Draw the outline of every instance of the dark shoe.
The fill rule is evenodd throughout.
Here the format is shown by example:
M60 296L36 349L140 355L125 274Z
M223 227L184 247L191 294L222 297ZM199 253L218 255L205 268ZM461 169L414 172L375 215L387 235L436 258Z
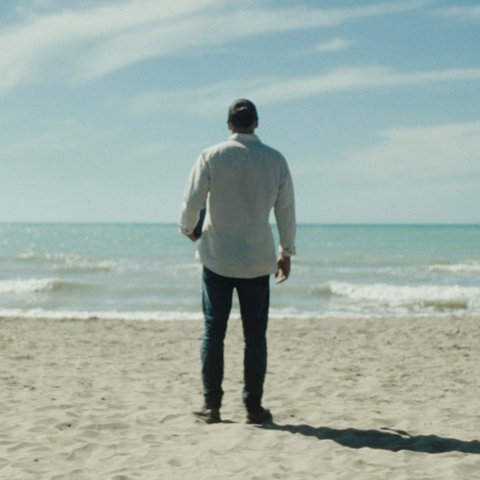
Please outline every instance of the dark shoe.
M262 424L273 420L272 414L271 414L270 410L260 407L260 409L255 411L249 411L247 414L247 423L250 424Z
M220 413L220 409L211 409L204 406L200 410L192 412L195 417L203 422L207 424L219 423L221 422Z

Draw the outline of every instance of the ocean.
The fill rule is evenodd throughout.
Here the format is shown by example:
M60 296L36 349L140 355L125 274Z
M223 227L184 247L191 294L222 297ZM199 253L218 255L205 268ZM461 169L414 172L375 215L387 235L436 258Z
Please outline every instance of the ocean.
M175 224L23 224L0 223L0 317L33 318L80 318L151 320L198 320L202 318L200 282L201 268L194 258L195 244L178 233ZM281 285L272 285L270 318L331 318L447 316L465 317L480 316L480 226L374 225L329 225L303 224L298 226L297 255L293 258L291 279ZM232 316L238 316L238 305L235 301Z

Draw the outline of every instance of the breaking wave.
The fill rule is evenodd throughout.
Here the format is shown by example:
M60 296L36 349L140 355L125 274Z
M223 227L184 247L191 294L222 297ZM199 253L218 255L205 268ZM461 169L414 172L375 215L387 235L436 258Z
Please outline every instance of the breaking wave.
M472 261L467 261L467 262L455 264L441 263L434 264L430 265L427 269L431 272L450 273L457 275L473 275L480 274L480 262Z
M41 293L46 293L55 291L67 287L75 286L73 282L67 281L57 278L31 278L29 279L22 279L0 280L0 294L18 294Z
M343 297L356 302L365 302L396 307L428 308L436 310L476 309L480 307L480 287L425 285L414 286L408 285L390 285L381 283L369 284L357 284L333 281L323 287L323 291L328 290L331 295Z

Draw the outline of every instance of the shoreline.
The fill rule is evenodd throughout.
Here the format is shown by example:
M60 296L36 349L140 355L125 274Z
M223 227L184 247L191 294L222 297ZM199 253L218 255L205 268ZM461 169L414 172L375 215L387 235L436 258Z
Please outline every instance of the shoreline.
M231 319L226 341L223 423L209 426L197 423L190 412L201 404L200 362L199 355L203 321L0 319L0 424L0 476L7 478L67 480L74 479L245 478L403 479L477 479L480 463L480 447L478 430L480 351L479 318L417 318L282 320L269 321L269 360L264 400L274 415L274 424L262 428L246 425L241 400L242 376L242 335L239 321Z
M3 311L0 310L0 322L24 321L55 322L84 322L96 321L101 322L150 323L190 322L194 323L203 322L203 314L200 307L194 312L128 312L124 313L116 312L75 312L69 313L62 311L49 311L39 313L36 309L31 313L19 312L15 309ZM294 313L279 313L275 311L268 316L270 326L276 322L321 322L335 322L342 323L346 322L394 320L406 322L428 320L434 318L439 320L472 321L480 321L480 314L475 312L469 313L453 311L422 313L388 314L347 314L343 315L335 314L324 314L320 315L314 312ZM232 322L241 320L237 305L233 306L230 319Z

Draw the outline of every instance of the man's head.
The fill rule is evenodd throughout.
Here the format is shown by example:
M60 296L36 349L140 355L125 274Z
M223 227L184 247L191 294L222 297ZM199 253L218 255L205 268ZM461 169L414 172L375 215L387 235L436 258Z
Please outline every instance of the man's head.
M230 129L235 132L251 133L258 125L258 117L256 107L250 100L244 99L236 99L230 106L228 112L228 125Z

